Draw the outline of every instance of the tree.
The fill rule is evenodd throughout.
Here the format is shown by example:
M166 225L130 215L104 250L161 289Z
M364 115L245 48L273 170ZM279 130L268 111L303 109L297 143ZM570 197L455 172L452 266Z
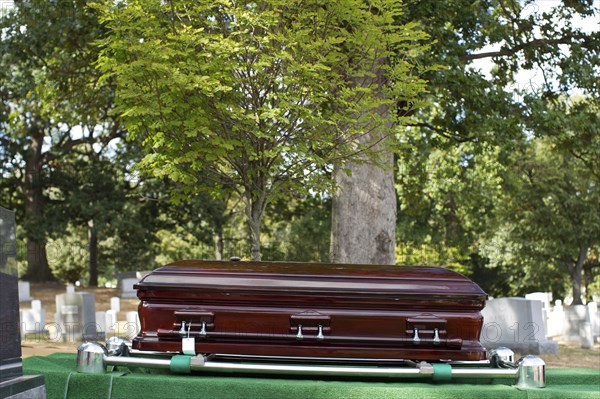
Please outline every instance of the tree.
M124 216L123 210L126 199L128 184L119 174L114 160L107 159L103 153L92 150L61 157L60 165L55 164L50 173L50 177L56 188L53 201L60 202L48 211L48 217L61 218L69 221L75 226L82 227L88 234L87 254L89 278L88 286L98 286L99 268L99 242L108 235L115 220Z
M346 162L343 169L337 168L334 175L336 188L332 203L331 258L335 263L376 264L395 264L396 218L396 207L397 201L394 186L393 150L385 143L377 143L381 140L382 132L377 131L363 136L364 143L374 143L380 152L385 155L385 162L373 163L366 160L362 162Z
M525 177L521 189L530 201L523 201L521 206L531 206L522 218L533 228L521 229L524 241L536 240L538 249L556 264L564 267L570 277L574 304L582 304L582 290L583 270L591 252L600 245L600 113L600 97L573 97L542 101L536 98L531 99L530 127L541 139L534 143L533 153L523 165Z
M427 72L424 76L429 82L427 97L429 106L418 110L414 116L416 122L399 136L403 144L399 162L400 180L399 238L406 246L418 248L422 246L441 248L440 253L454 247L459 250L461 262L471 272L489 276L493 269L481 248L495 239L516 256L511 259L510 270L498 270L498 278L509 277L511 286L496 294L522 294L525 289L557 286L552 281L558 269L540 268L543 262L527 263L519 242L502 238L511 231L497 211L513 199L510 183L519 167L517 155L529 148L532 137L552 137L555 144L569 149L571 155L560 153L573 161L578 157L597 170L597 147L594 143L591 112L572 112L567 118L563 107L557 106L556 99L569 96L574 92L582 93L592 105L598 101L598 84L592 77L598 75L599 32L586 30L576 22L578 18L593 20L599 10L590 2L557 2L553 4L531 1L520 2L505 0L478 2L457 0L444 3L425 1L409 4L402 21L423 21L423 29L433 38L432 51L421 55L421 63L442 63L446 68ZM524 85L517 84L517 75L529 71L538 75ZM488 60L491 71L482 70L478 61ZM518 207L506 212L515 217L523 217ZM580 179L584 170L580 166L571 171ZM549 129L550 125L561 129Z
M425 64L442 64L443 69L425 71L424 77L429 83L427 96L433 98L417 114L419 132L428 136L433 145L445 144L452 146L458 142L509 145L512 138L519 140L523 133L526 108L522 98L527 93L535 92L549 98L567 94L576 89L598 95L597 79L592 78L598 74L598 54L600 47L600 31L587 32L576 20L585 19L592 22L599 11L592 2L567 1L558 2L548 9L539 9L545 3L529 0L521 2L514 0L490 0L483 3L470 0L453 0L443 3L433 0L409 3L402 21L421 21L423 29L435 40L430 51L422 54L419 61ZM530 71L537 75L524 85L516 82L517 74ZM492 71L484 71L478 61L488 60Z
M518 166L512 169L513 176L508 187L511 193L501 206L500 214L506 234L497 241L500 245L511 248L510 251L496 252L495 256L487 254L495 265L506 263L513 267L518 266L530 270L530 280L537 279L539 284L548 287L548 281L544 281L545 270L556 268L569 276L574 304L582 304L582 289L583 269L590 251L600 246L600 200L599 181L588 171L582 162L550 139L545 138L531 141L525 151L516 160Z
M275 203L271 203L269 211L265 221L265 229L266 245L264 245L264 257L268 260L307 262L330 262L331 210L331 197L325 196L309 195L305 197L293 200L281 200Z
M13 12L0 20L1 39L0 44L0 142L3 146L0 174L11 181L2 189L18 192L24 207L23 217L27 238L27 253L28 271L25 277L31 280L47 280L52 278L46 255L45 243L49 232L62 227L51 225L46 213L51 203L48 195L52 182L48 179L52 163L83 145L106 144L121 133L119 125L109 114L112 102L110 84L98 82L99 73L94 66L98 50L91 44L104 33L94 13L86 6L87 1L55 2L35 1L16 1Z
M420 80L409 78L410 62L394 54L408 54L422 48L415 42L423 37L412 25L393 25L400 8L397 1L369 2L350 0L328 3L272 0L259 2L228 2L212 1L193 3L174 0L165 2L131 1L114 5L110 2L102 8L103 19L112 32L105 42L100 64L107 77L115 78L118 88L118 109L131 133L144 141L149 151L141 164L158 176L167 176L186 187L189 194L207 189L215 196L231 191L243 200L249 233L252 259L260 259L260 232L263 215L269 201L333 188L331 174L334 166L347 170L342 161L387 163L387 156L381 156L376 142L360 140L372 131L378 130L377 142L387 142L392 132L389 113L383 112L401 97L410 103L423 86ZM374 67L383 59L395 62L377 67L386 73L387 79L373 79Z

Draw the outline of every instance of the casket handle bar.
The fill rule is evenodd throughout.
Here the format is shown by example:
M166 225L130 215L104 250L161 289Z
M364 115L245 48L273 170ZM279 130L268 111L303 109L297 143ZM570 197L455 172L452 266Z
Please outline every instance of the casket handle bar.
M517 386L531 388L541 388L545 386L545 364L543 360L535 356L526 356L518 361L515 368L498 368L486 367L477 368L471 367L462 367L458 365L447 363L430 363L422 362L413 367L386 367L309 364L261 363L213 361L210 357L199 356L176 355L169 358L143 357L110 356L105 346L97 343L86 342L80 346L77 353L77 370L82 373L95 374L106 373L107 366L115 366L157 368L169 369L177 373L206 372L261 374L274 374L287 375L294 374L318 376L323 376L405 378L428 378L434 381L446 381L465 378L474 379L481 378L490 379L513 379Z
M211 325L209 324L202 324L200 328L192 326L192 329L187 328L183 336L183 329L176 330L158 329L156 334L161 338L169 338L188 337L206 339L222 339L239 338L261 340L304 341L352 343L366 343L378 345L386 345L395 347L402 346L440 346L455 349L461 349L463 342L462 338L454 338L450 339L433 336L427 338L420 335L421 331L416 329L411 337L381 337L347 336L330 335L331 328L320 325L313 327L306 327L301 324L293 328L293 334L281 334L273 333L271 334L248 332L207 331ZM189 322L186 326L190 326Z
M173 330L163 330L158 334L167 336L172 335L175 330L177 330L177 335L183 337L196 336L200 338L205 338L208 331L215 329L214 320L214 313L207 311L185 309L183 310L177 310L174 312L176 321L173 324ZM192 324L200 330L198 331L193 331L190 327Z

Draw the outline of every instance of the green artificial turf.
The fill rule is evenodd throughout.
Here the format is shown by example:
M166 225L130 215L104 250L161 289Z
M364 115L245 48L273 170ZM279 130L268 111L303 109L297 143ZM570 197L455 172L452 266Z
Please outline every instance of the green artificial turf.
M372 399L385 398L433 399L450 398L462 399L477 398L586 398L600 399L600 371L591 369L547 369L547 387L542 389L518 389L505 380L500 383L492 381L482 381L478 384L459 382L416 382L384 380L351 380L303 378L286 378L221 375L178 375L141 369L133 370L122 369L102 375L89 375L76 372L74 354L56 354L44 357L32 357L24 359L23 366L25 374L44 374L48 399L69 398L148 398L205 398L216 399L220 398L297 399L312 398L316 399L335 398L345 399L364 398Z

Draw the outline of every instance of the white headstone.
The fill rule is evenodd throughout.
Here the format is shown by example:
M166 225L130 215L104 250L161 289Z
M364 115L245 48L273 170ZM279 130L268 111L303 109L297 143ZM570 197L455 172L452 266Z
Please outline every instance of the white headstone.
M108 310L105 314L106 332L108 336L109 333L113 333L118 331L118 321L117 314L118 313L113 310Z
M133 339L134 337L138 335L141 329L140 324L138 313L134 311L126 312L126 322L127 320L126 329L126 335L129 339Z
M565 308L565 318L564 329L562 339L563 341L580 343L583 348L590 348L593 343L593 334L592 317L590 313L590 308L586 305L574 305Z
M572 306L568 306L564 308L565 316L565 320L563 332L562 340L569 342L580 342L579 331L580 324L585 322L589 322L588 315L588 308L584 305L576 305Z
M581 348L586 349L592 349L594 345L591 323L589 322L584 322L580 324L580 328L579 332Z
M39 312L42 311L42 305L40 300L32 300L31 303L31 309Z
M553 307L553 308L548 310L547 315L547 336L555 338L560 339L563 334L565 322L565 315L561 300L557 300L558 304Z
M120 313L120 298L118 297L111 297L111 310L113 310L118 313L119 311Z
M593 340L596 340L600 335L600 319L598 311L598 306L596 302L589 302L587 305L590 318L591 328Z
M30 309L20 309L21 325L21 335L22 339L26 339L26 334L42 334L46 332L45 311L41 307L41 302L37 301L32 301L32 308ZM35 308L33 304L35 302Z
M106 333L107 330L106 325L106 316L105 312L101 311L99 311L95 313L95 318L99 333Z
M85 339L97 339L98 335L95 317L95 299L92 293L86 292L78 292L74 293L64 293L56 296L56 307L57 311L55 317L60 338L64 341L75 342Z
M31 296L30 295L30 283L27 281L18 281L18 288L19 302L27 302L32 300Z
M532 300L537 300L542 302L544 308L550 308L550 304L552 300L552 293L550 292L535 292L533 293L527 294L525 295L525 299Z
M535 300L529 300L522 298L500 298L492 300L488 300L482 312L484 319L481 337L481 341L484 347L491 349L502 347L507 347L516 352L532 354L553 354L558 353L558 344L553 341L547 340L543 317L542 302Z
M66 293L71 294L75 293L75 286L71 284L68 284L66 287Z
M137 296L137 292L133 287L139 280L136 278L125 278L120 281L121 291L121 295L120 293L121 298L136 298Z

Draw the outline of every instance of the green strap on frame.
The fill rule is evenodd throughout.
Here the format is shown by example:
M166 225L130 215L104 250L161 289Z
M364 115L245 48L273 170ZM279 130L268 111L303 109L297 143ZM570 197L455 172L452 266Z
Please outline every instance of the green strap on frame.
M191 371L191 356L183 355L176 355L171 358L170 367L171 372L175 373L184 374L189 374Z
M452 369L451 365L442 363L433 363L432 365L434 370L433 377L433 381L442 382L446 382L452 380Z
M185 355L176 355L171 358L170 367L171 372L176 373L183 374L187 374L191 373L191 356ZM433 381L441 382L448 381L452 380L452 368L450 365L441 363L433 363L432 365L434 370L433 377Z

